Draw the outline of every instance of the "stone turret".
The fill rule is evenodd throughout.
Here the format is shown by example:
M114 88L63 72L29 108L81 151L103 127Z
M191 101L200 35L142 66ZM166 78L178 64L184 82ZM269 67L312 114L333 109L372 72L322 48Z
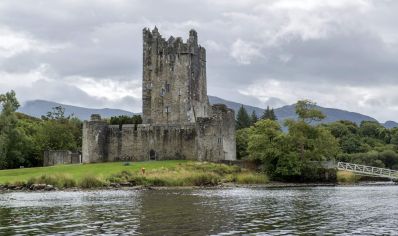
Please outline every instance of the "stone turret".
M82 162L85 163L99 162L106 161L107 157L106 155L107 151L106 148L108 129L108 124L102 120L100 115L96 114L93 114L90 121L84 121L83 125L82 150Z

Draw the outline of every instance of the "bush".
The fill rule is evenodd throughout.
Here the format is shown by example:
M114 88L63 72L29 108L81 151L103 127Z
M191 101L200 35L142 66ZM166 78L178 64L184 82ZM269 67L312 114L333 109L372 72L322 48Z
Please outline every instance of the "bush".
M246 173L241 173L236 176L236 182L239 184L265 184L269 182L269 181L268 177L264 174L255 173L245 172Z
M129 179L134 175L130 172L125 170L121 172L116 174L113 174L107 178L108 181L112 183L116 183L129 182Z
M219 175L229 174L238 173L241 171L240 167L232 165L219 164L215 163L203 162L191 162L181 166L184 168L192 170L207 172L213 172Z
M106 183L97 177L92 175L86 175L88 176L84 176L79 184L80 187L83 188L87 189L94 188L102 187L106 185Z
M141 185L149 185L149 183L146 177L143 176L133 175L130 178L129 176L128 182L132 185L136 186Z
M165 179L160 178L156 177L154 178L149 180L148 183L153 186L171 186L172 184Z
M337 181L340 183L354 183L359 181L360 177L356 176L354 173L346 171L338 171L337 174Z
M220 176L213 173L208 173L204 172L202 173L198 173L191 176L190 176L186 179L188 184L195 186L215 186L219 184L220 184L221 180Z
M29 186L33 184L44 184L51 185L58 188L67 188L76 187L76 182L71 176L62 174L56 174L54 175L42 175L38 177L33 177L29 179L28 178L27 185Z

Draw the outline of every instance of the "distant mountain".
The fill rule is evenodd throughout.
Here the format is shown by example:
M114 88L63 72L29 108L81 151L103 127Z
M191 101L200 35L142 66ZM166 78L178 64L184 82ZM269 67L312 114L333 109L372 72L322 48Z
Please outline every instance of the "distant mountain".
M101 109L96 109L67 105L59 103L41 100L33 100L25 103L18 111L34 117L40 117L44 115L54 107L59 106L64 106L66 115L70 115L72 114L82 120L89 120L92 113L93 114L100 114L103 118L108 118L112 116L125 115L130 116L136 114L131 112L119 109L111 109L107 108ZM331 108L317 107L328 117L322 122L328 123L340 120L349 120L358 124L362 121L378 121L370 116L363 115L359 113L351 112L343 110ZM295 111L295 105L289 105L274 109L277 117L280 122L289 118L293 119L297 118ZM237 112L242 105L241 103L234 102L226 100L213 96L209 96L209 100L211 104L224 104ZM257 115L258 116L262 116L264 109L257 107L242 104L250 115L254 109ZM398 127L398 123L391 121L381 124L388 128Z
M324 123L328 123L340 120L348 120L359 124L363 121L377 121L376 119L359 113L351 112L343 110L331 108L327 108L318 106L319 111L320 110L327 116L325 120L321 121ZM278 119L281 123L286 119L295 119L298 117L295 113L295 105L289 105L274 109L276 115ZM235 102L229 101L213 96L208 96L211 104L219 103L226 104L230 108L234 109L236 113L242 104ZM257 116L262 116L264 109L247 105L243 105L249 114L251 114L253 110L256 112ZM398 123L393 121L389 121L383 124L386 128L398 127Z
M334 122L340 120L348 120L356 123L359 124L363 121L377 121L377 120L369 116L363 115L359 113L351 112L343 110L331 108L326 108L318 106L316 107L326 115L326 118L321 122L326 123ZM293 119L297 119L297 115L295 113L295 105L290 105L275 109L275 113L279 120L284 120L289 118Z
M119 109L111 109L107 108L99 109L87 108L75 106L67 105L59 103L42 100L34 100L26 102L23 106L20 107L19 112L24 113L31 116L40 118L42 115L46 115L48 111L52 111L52 107L61 106L65 108L65 115L67 116L72 114L76 117L82 120L89 120L92 113L93 114L100 114L104 118L110 118L111 116L126 115L131 116L135 113Z
M383 127L389 128L393 128L398 127L398 123L394 121L388 121L383 124L385 126Z
M237 112L242 105L243 105L246 110L249 114L250 115L253 111L254 110L257 116L261 116L263 114L264 110L264 109L257 107L252 106L226 100L223 99L218 97L212 96L208 96L210 104L224 104L228 107L236 111L234 112L237 113Z

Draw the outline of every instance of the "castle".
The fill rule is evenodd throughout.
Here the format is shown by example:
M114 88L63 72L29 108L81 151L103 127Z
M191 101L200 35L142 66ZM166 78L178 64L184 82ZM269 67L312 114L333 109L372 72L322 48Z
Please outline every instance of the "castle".
M206 72L206 50L198 44L198 39L196 30L190 30L188 39L185 43L181 38L171 37L167 40L163 38L156 27L151 31L147 28L143 29L143 72L142 95L143 110L142 114L143 124L135 125L110 125L98 115L92 115L91 120L83 123L83 131L82 163L87 163L113 161L133 161L179 159L207 161L236 160L235 127L234 111L221 104L210 106L207 95Z

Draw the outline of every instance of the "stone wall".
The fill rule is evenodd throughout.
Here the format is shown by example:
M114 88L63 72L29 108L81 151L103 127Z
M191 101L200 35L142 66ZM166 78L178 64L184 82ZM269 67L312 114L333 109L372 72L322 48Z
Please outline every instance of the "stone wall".
M204 118L198 118L197 122L198 138L198 159L205 161L236 160L236 152L235 129L235 118L233 109L229 109L223 104L216 104L212 106L212 112L213 116Z
M146 124L136 125L107 125L105 122L96 120L84 122L83 153L83 162L88 163L110 161L133 161L156 160L179 159L186 159L208 161L235 160L236 151L235 134L235 122L233 110L229 109L224 105L213 105L212 110L213 116L197 118L197 122L193 124L155 125Z
M51 166L61 164L77 164L81 163L81 154L79 153L72 153L71 151L67 150L60 150L52 151L54 150L44 151L43 166Z
M151 125L143 124L136 127L133 125L123 125L121 128L117 125L107 125L104 131L103 126L98 126L98 122L86 121L84 127L87 136L83 140L87 140L83 145L88 149L83 152L83 162L87 163L109 161L137 161L152 160L181 159L196 159L196 132L195 125ZM95 140L99 141L104 144L99 145ZM96 153L102 153L100 156Z

